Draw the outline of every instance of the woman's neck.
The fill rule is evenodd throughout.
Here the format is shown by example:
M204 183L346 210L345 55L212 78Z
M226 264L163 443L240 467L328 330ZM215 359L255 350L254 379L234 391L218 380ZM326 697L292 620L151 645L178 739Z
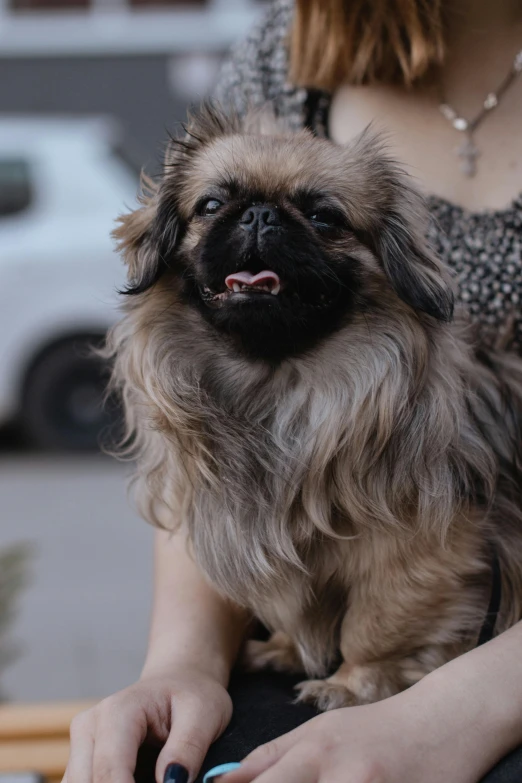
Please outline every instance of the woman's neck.
M509 31L514 27L522 31L522 0L449 0L446 13L447 35L450 44L462 39L468 41L474 38L481 38L485 36Z
M472 116L476 114L486 94L497 89L502 80L506 77L513 62L516 53L522 49L522 0L448 0L445 62L440 74L439 87L443 98L465 116ZM508 100L516 99L513 91Z
M447 22L451 30L460 31L464 29L471 30L486 29L490 27L501 27L522 21L522 0L450 0L448 3Z

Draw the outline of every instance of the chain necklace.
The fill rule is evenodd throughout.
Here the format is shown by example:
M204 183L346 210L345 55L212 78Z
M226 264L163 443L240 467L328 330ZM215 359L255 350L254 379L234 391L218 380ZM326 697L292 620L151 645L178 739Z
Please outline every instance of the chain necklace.
M466 135L465 141L456 149L456 153L461 160L460 169L468 177L474 177L477 171L477 162L480 152L474 141L474 134L486 118L499 104L502 98L514 81L522 72L522 50L520 50L514 60L509 73L495 92L491 92L487 95L479 112L473 119L467 120L447 103L443 101L440 105L440 110L444 117L453 125L454 129Z

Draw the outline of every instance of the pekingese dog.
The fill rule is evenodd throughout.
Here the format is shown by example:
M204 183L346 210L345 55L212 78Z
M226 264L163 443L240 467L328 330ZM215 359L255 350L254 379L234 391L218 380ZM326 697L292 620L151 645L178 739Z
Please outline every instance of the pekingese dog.
M129 436L137 459L137 495L144 516L159 524L165 507L173 524L186 524L195 558L217 590L258 617L273 634L267 642L251 641L244 652L249 666L305 672L298 696L325 709L372 702L394 694L476 644L490 601L495 563L500 567L502 591L494 632L502 631L522 617L522 360L475 349L466 328L453 319L453 293L448 274L426 245L424 208L407 177L371 131L344 148L306 132L288 133L259 113L242 122L209 105L189 121L186 135L169 145L162 182L145 186L140 208L121 218L116 234L130 273L124 317L110 337L115 383L123 395Z

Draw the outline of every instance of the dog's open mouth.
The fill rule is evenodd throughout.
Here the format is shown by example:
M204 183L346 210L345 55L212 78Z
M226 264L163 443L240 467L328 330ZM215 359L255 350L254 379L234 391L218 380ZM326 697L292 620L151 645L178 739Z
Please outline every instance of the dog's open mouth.
M270 270L265 270L253 276L250 272L244 271L229 275L225 280L226 285L228 290L237 293L254 293L258 292L267 293L274 295L278 295L282 287L280 278L276 273Z
M212 291L208 286L204 286L202 290L203 299L209 304L213 303L217 305L233 297L244 299L248 297L269 296L278 296L284 289L284 285L278 275L271 270L265 270L255 275L247 271L241 271L227 276L225 280L225 287L223 291L219 292Z
M212 308L220 308L227 302L237 301L238 304L245 304L263 301L268 304L278 299L287 306L297 305L302 308L321 310L331 305L332 298L326 294L314 291L312 296L303 299L298 291L286 285L273 270L265 270L255 275L247 271L242 271L228 275L225 279L224 289L220 291L213 290L207 285L200 286L199 290L201 298L206 305Z

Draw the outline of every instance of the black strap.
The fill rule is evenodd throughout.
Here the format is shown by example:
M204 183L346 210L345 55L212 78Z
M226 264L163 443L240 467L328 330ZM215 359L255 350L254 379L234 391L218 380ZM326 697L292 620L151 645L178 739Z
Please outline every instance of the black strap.
M331 95L324 90L312 88L306 89L306 98L304 102L304 126L310 130L317 136L329 138L329 129L328 125L329 117L329 111L331 100Z
M492 572L491 594L488 609L478 638L477 647L489 641L493 638L496 621L500 610L502 590L501 581L501 573L499 559L495 549L492 554L491 568Z

